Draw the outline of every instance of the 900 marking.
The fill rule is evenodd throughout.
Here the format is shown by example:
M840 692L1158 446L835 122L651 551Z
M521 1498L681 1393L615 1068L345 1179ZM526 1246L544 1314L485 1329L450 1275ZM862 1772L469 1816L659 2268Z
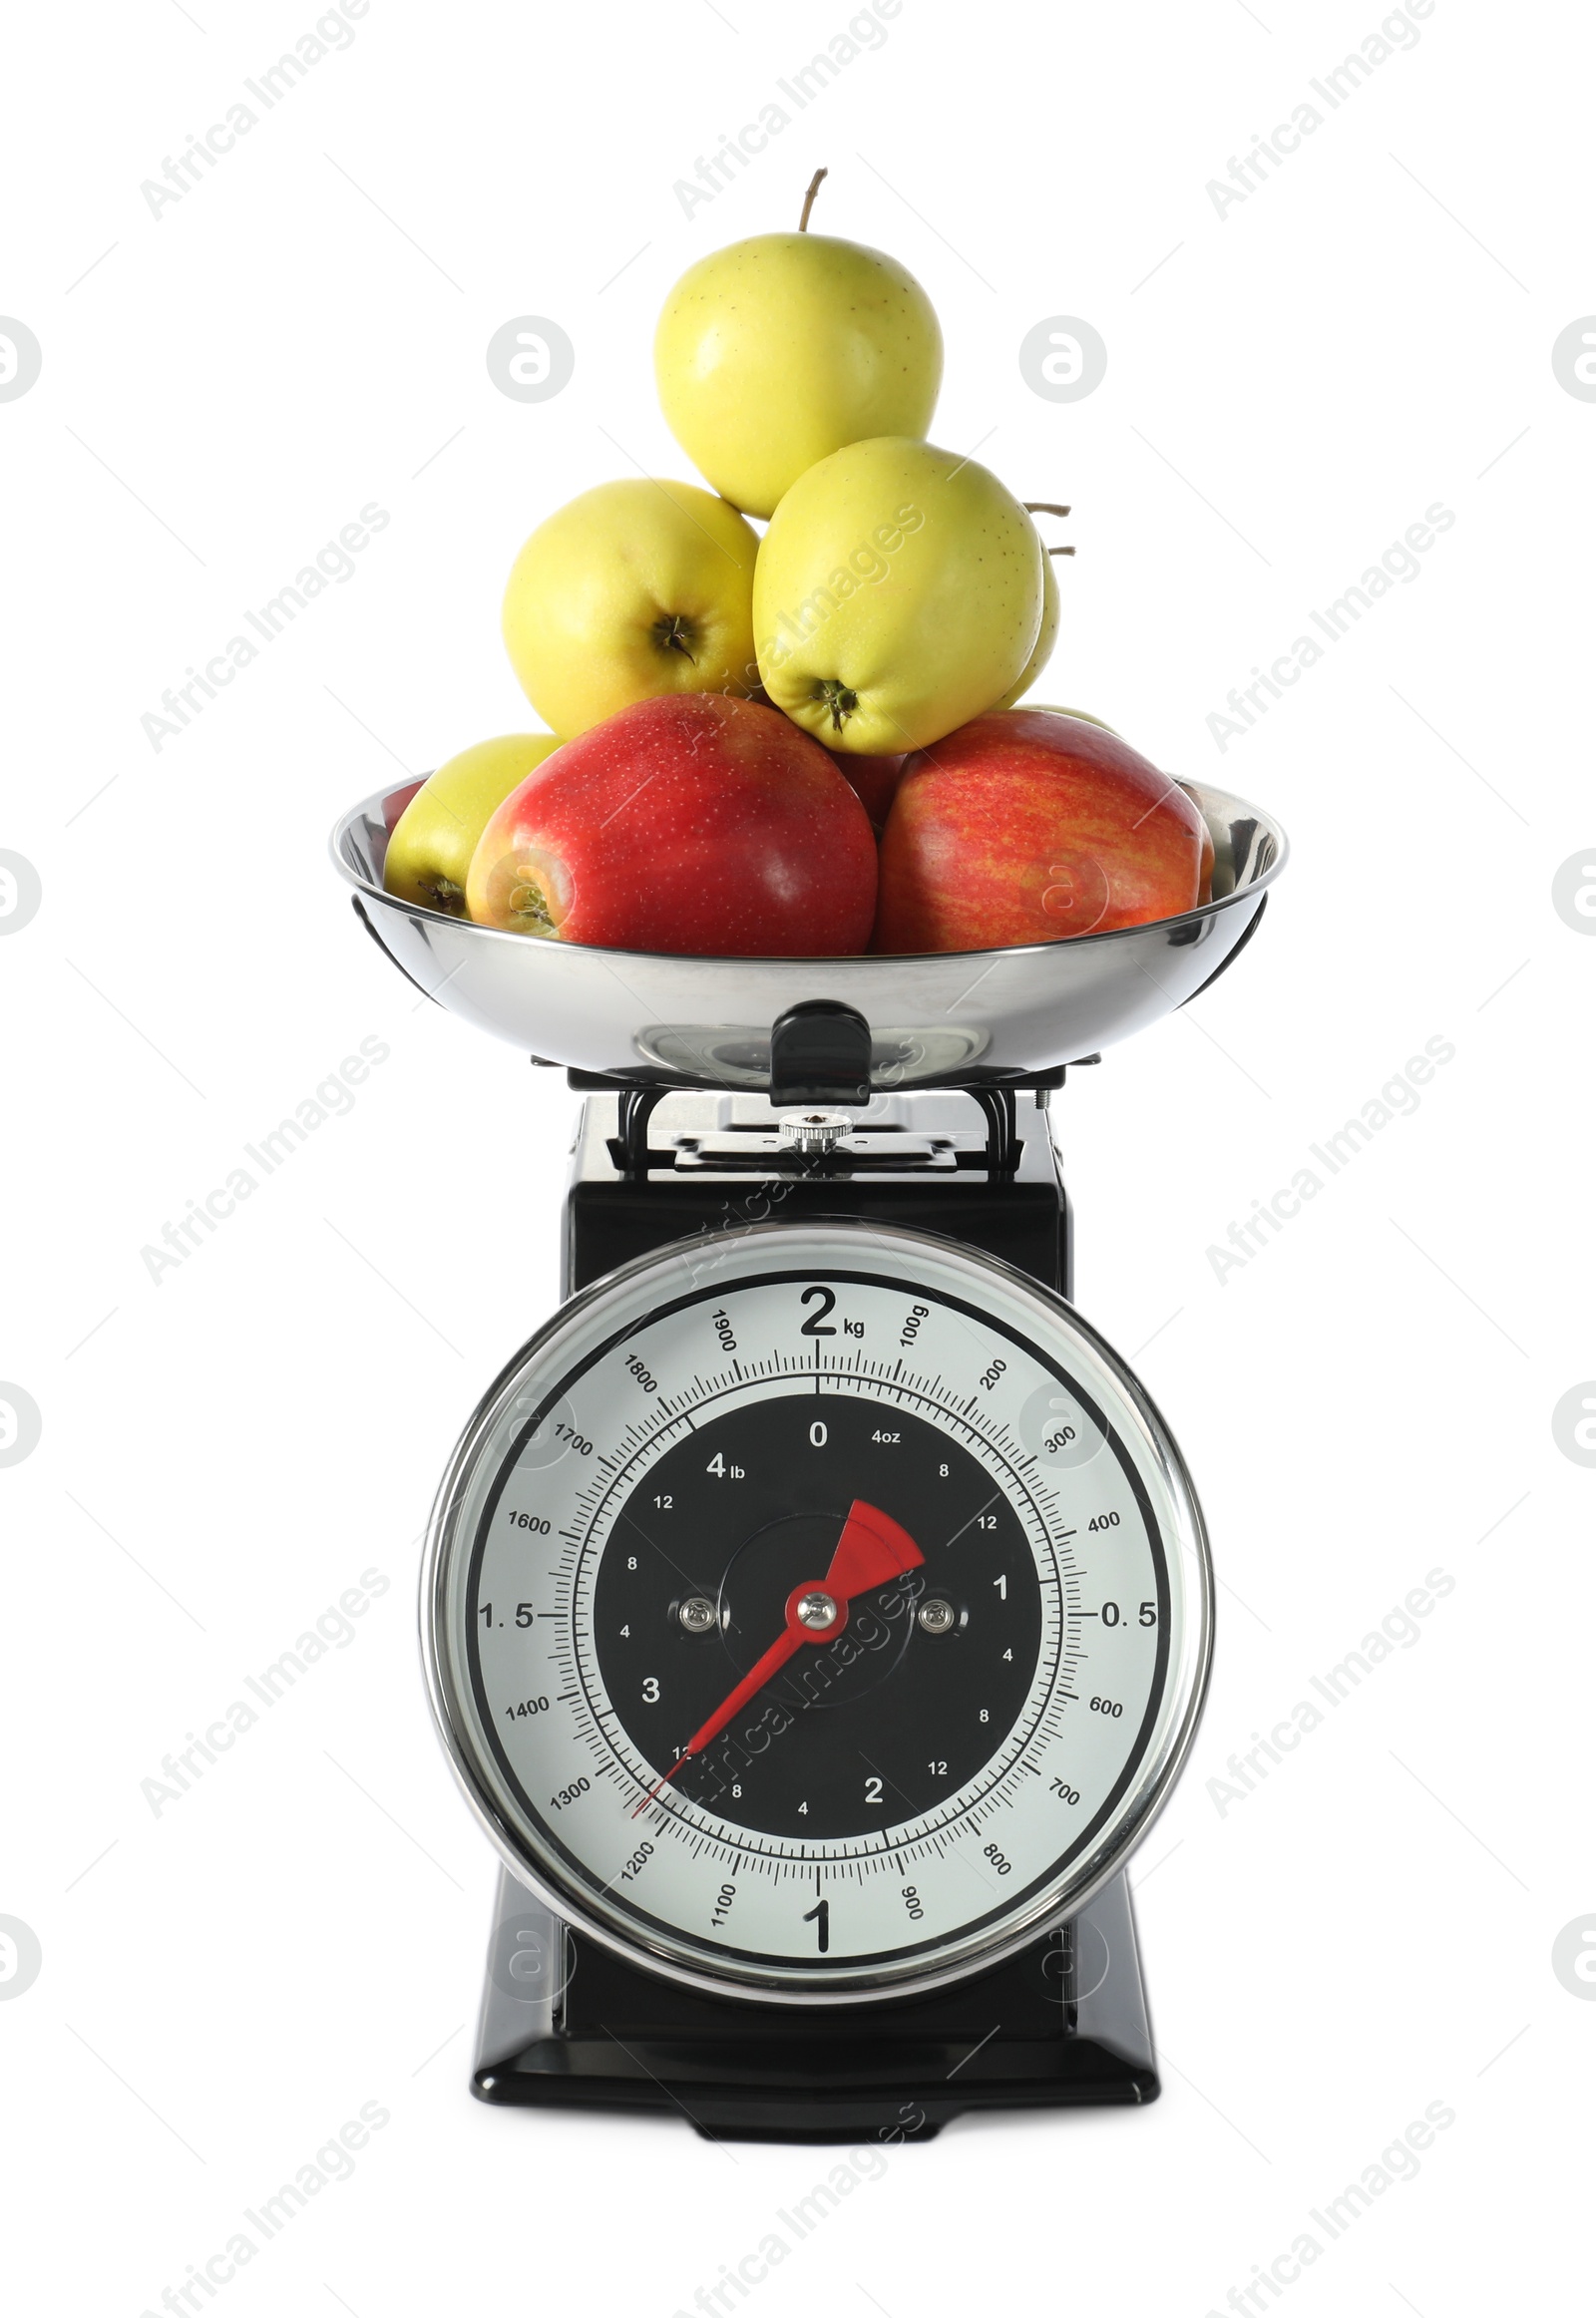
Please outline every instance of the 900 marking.
M448 1604L448 1659L434 1682L502 1839L550 1905L642 1961L695 1983L803 2001L894 1993L971 1969L1060 1917L1151 1815L1148 1780L1168 1757L1202 1663L1181 1620L1202 1567L1200 1530L1180 1494L1178 1456L1069 1308L958 1247L894 1230L786 1220L625 1270L578 1297L505 1377L444 1497L435 1599Z

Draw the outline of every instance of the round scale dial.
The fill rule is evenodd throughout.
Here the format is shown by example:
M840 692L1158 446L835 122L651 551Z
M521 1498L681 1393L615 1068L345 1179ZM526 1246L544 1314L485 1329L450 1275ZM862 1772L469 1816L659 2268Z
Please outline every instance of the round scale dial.
M1008 1268L926 1234L842 1222L774 1225L682 1242L623 1269L572 1301L498 1380L459 1447L434 1515L423 1603L432 1699L458 1775L505 1857L560 1913L649 1967L702 1987L793 2002L886 1997L978 1970L1080 1906L1143 1833L1189 1744L1207 1671L1211 1598L1201 1518L1176 1448L1134 1378L1067 1305Z

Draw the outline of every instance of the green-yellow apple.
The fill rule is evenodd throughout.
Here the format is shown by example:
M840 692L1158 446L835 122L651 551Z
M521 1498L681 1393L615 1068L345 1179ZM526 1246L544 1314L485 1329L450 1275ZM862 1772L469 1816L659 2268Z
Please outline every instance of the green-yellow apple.
M456 917L465 917L467 871L481 835L498 807L561 743L547 732L505 735L476 744L453 756L414 791L390 834L383 870L384 889L399 898Z
M1057 704L1028 702L1024 706L1037 711L1071 718L1091 724L1105 731L1115 733L1116 729L1106 724L1105 720L1077 708L1061 706Z
M770 700L833 750L886 755L930 745L1006 694L1029 662L1042 615L1043 552L1031 519L994 475L968 457L902 436L848 445L804 473L780 502L761 544L753 588L759 674Z
M1061 614L1060 596L1050 555L1043 553L1042 578L1043 596L1040 625L1029 660L1021 674L1006 694L993 705L1000 710L1012 706L1023 697L1049 659L1057 637Z
M802 472L851 442L888 435L923 437L931 422L942 378L943 342L937 315L920 283L896 260L868 246L802 231L759 235L706 256L687 270L667 297L654 337L655 374L662 411L676 439L702 473L734 506L767 517Z
M503 632L515 672L546 723L571 738L640 699L671 693L713 691L745 698L756 686L750 597L759 539L734 508L697 486L637 477L598 486L556 511L527 540L510 575L503 605Z

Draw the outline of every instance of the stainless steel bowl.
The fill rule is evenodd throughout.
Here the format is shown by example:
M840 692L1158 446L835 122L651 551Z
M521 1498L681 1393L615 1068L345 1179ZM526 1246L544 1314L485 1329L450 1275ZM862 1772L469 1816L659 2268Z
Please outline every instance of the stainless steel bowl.
M872 1026L873 1084L884 1092L944 1084L996 1084L1089 1056L1185 1003L1223 971L1253 931L1289 853L1285 833L1268 814L1223 791L1190 781L1181 784L1207 820L1215 845L1213 899L1200 909L1155 924L1021 948L901 957L818 959L699 958L581 947L484 928L400 901L382 890L387 791L369 797L338 821L331 852L366 929L417 988L474 1024L551 1063L637 1082L759 1091L769 1086L770 1025L801 1000L839 999L858 1009Z

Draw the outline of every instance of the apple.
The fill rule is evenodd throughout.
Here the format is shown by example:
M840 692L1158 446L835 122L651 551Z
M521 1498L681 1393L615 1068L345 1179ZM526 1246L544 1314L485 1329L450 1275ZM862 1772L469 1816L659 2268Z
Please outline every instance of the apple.
M880 435L923 437L930 425L942 377L943 343L937 316L924 289L903 265L873 248L803 230L755 236L703 257L680 278L666 300L655 332L654 361L660 403L671 432L701 473L737 508L767 518L803 471L850 443Z
M968 457L900 436L853 443L808 469L781 500L762 541L755 574L753 606L760 678L772 702L832 749L873 755L930 746L1007 693L1029 662L1042 617L1044 557L1031 519L994 475Z
M410 782L384 796L382 809L385 831L390 838L405 810L424 784L424 779Z
M530 536L512 569L503 604L503 631L513 668L535 707L554 730L572 738L638 700L663 694L711 690L745 697L756 685L750 598L759 538L733 507L694 485L639 477L598 485L559 509Z
M1026 701L1026 707L1042 713L1047 713L1089 723L1105 731L1114 732L1115 728L1108 726L1104 720L1090 713L1077 708L1061 706L1057 704L1033 702Z
M554 735L527 732L492 738L460 752L410 791L392 827L383 866L384 890L401 899L457 917L466 916L466 877L476 845L493 812L516 787L561 744Z
M564 745L499 806L479 842L467 880L469 915L482 926L619 950L720 957L853 955L868 944L875 900L877 851L864 808L823 749L772 708L720 695L692 694L637 702Z
M1125 742L1098 725L1041 710L1013 709L986 712L905 765L882 841L875 950L895 954L977 950L1047 942L1171 918L1194 908L1208 896L1213 854L1206 823L1186 793Z
M1061 617L1061 602L1051 557L1044 550L1042 558L1042 605L1039 629L1028 662L1018 678L1005 695L992 705L1004 710L1022 699L1049 659L1055 644Z
M844 755L828 751L832 761L859 798L878 837L884 827L905 760L902 755Z

